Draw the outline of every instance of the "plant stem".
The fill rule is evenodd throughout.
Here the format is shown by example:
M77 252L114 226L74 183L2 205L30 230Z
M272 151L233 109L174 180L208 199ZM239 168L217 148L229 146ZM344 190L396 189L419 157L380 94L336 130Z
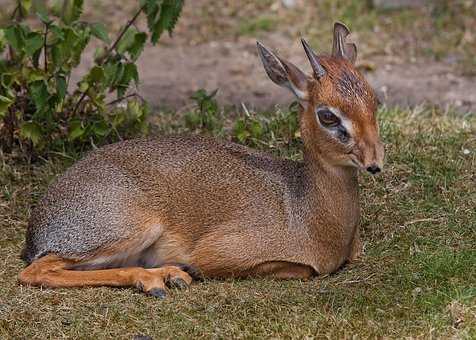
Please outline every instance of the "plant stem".
M12 20L14 20L18 10L19 10L20 4L18 1L17 5L13 11L10 17L10 20L14 21Z
M144 4L135 14L127 23L118 36L112 45L107 52L101 64L106 63L109 59L111 55L111 54L116 48L122 38L127 31L135 22L140 14L144 9L146 5Z
M108 50L102 61L98 62L99 66L107 62L111 56L111 54L116 48L118 44L126 32L134 23L137 19L140 14L144 9L146 5L147 4L144 4L127 23L118 36L112 45ZM86 92L84 92L78 101L73 111L73 115L75 114L81 103L85 98L86 96Z
M84 92L83 92L80 98L75 106L73 110L73 116L75 115L81 103L85 98L87 94L87 90Z
M112 105L113 105L122 101L128 98L133 97L140 97L137 93L134 93L118 98L107 103L105 104L109 106Z

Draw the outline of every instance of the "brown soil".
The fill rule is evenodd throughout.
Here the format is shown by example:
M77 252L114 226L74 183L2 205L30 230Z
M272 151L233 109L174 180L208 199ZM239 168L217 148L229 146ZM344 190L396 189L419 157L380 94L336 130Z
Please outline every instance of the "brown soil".
M277 105L287 105L293 99L288 93L274 85L267 78L256 54L255 41L256 34L267 45L305 70L310 70L297 37L302 26L299 21L309 21L314 28L314 17L307 14L311 8L313 13L318 10L302 0L296 0L297 6L294 10L285 9L281 1L265 1L261 2L224 0L219 2L211 0L188 1L172 39L164 35L159 45L146 48L138 63L141 81L140 91L155 108L182 109L191 102L190 95L200 87L210 91L219 88L217 99L224 105L240 105L244 102L248 108L264 109ZM422 104L437 105L443 108L452 107L461 112L476 111L476 76L462 76L458 71L458 58L448 58L439 63L426 58L396 56L396 52L376 53L375 41L400 41L402 46L409 46L409 50L414 50L417 45L426 43L421 39L415 42L411 31L391 34L391 39L384 39L377 36L383 27L374 26L374 38L364 38L360 31L353 34L361 52L357 62L366 72L368 79L379 93L384 103L391 105L413 106ZM136 9L136 2L126 5L108 0L97 2L86 2L85 18L92 21L105 20L112 31L116 31ZM279 24L268 32L239 33L240 24L251 20L261 13L266 13L278 19ZM88 52L74 78L78 79L92 63L92 47ZM328 52L331 46L320 46L319 52ZM384 46L383 51L392 50L389 46ZM0 0L0 4L5 3L12 4L5 0ZM8 14L8 8L1 10Z
M140 90L154 106L161 107L180 108L190 103L190 95L199 88L204 88L210 91L219 88L218 98L221 103L237 105L244 103L252 108L262 109L289 103L292 98L287 92L272 84L265 75L256 52L254 39L241 37L234 41L214 41L192 46L185 46L174 44L146 49L139 63L142 83ZM366 66L371 63L373 71L366 71L368 79L379 93L385 103L391 105L412 106L425 103L446 108L451 106L461 112L476 111L476 77L464 77L454 71L454 66L448 63L421 61L407 62L381 57L374 60L367 60L359 65ZM304 69L309 70L308 64L298 41L291 41L282 35L270 33L265 39L264 43Z

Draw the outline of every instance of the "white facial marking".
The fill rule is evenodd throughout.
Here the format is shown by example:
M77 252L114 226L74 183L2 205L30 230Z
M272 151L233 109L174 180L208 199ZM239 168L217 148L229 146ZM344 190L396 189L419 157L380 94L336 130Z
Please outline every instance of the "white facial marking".
M328 109L338 117L340 118L341 122L341 123L346 130L350 136L353 136L353 126L352 121L347 118L340 110L334 107L328 107Z

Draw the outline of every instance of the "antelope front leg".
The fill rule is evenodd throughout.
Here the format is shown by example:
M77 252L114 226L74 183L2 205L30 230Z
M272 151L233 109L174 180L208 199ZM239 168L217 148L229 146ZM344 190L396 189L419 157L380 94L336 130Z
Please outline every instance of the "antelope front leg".
M134 267L94 270L79 271L66 269L73 262L61 258L55 255L47 255L32 263L19 274L19 279L20 283L36 286L57 287L107 286L126 287L130 286L138 288L146 294L161 298L166 297L166 285L173 286L179 288L184 288L191 284L193 278L177 266L170 265L157 268L146 269L141 267Z
M359 227L357 227L354 237L353 241L352 241L350 254L348 260L349 262L353 262L357 260L362 254L363 247L362 243L360 239L360 234Z

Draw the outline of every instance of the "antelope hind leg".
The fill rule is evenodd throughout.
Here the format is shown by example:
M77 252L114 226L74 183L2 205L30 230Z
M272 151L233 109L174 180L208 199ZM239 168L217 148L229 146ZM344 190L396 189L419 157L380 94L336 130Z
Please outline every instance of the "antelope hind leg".
M269 277L277 279L301 279L306 280L312 277L316 272L310 267L306 265L281 261L273 261L261 264L255 267L247 274L250 276L265 277Z
M19 274L19 282L23 284L56 288L57 287L109 286L122 287L126 287L133 286L138 288L147 294L162 298L166 297L166 284L180 288L184 288L191 284L192 280L191 276L176 266L166 266L158 268L147 269L140 267L129 267L109 269L83 271L69 270L68 267L78 262L65 259L52 254L49 254L33 262Z

